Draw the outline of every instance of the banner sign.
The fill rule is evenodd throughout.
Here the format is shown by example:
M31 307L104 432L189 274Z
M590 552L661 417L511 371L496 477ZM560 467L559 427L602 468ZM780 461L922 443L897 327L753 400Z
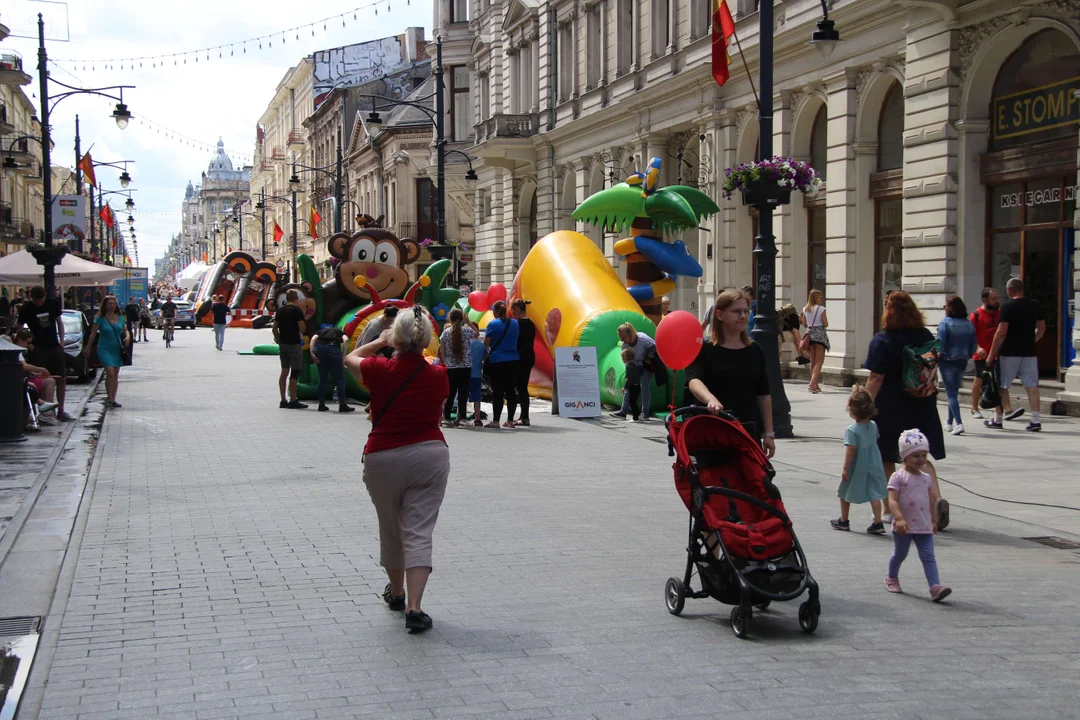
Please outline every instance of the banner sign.
M52 210L52 236L55 241L64 243L74 250L81 250L85 239L87 226L86 211L86 197L82 195L57 195L53 197Z
M553 401L557 403L558 415L571 418L596 417L601 416L601 409L596 348L589 346L582 347L555 347L555 366L557 394Z
M1080 76L1067 80L994 98L992 103L993 109L994 137L1000 139L1026 135L1075 124L1080 120L1080 99L1075 94L1080 88Z

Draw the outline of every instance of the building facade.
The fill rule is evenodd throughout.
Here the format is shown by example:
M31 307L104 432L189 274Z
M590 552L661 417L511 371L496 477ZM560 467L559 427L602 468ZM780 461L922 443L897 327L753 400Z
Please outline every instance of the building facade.
M40 240L44 221L43 184L40 138L41 130L34 104L23 89L34 79L23 67L22 58L13 51L0 49L0 142L3 146L0 158L13 157L19 169L3 171L0 177L0 256L16 252L27 244ZM0 41L7 37L7 27L0 24Z
M1020 275L1043 308L1049 330L1039 345L1040 370L1049 381L1066 379L1060 400L1080 401L1080 369L1071 363L1080 336L1071 330L1078 278L1072 257L1080 104L1080 1L1071 0L1028 3L978 2L898 4L868 0L837 1L829 12L843 38L827 60L806 44L821 13L817 0L792 0L775 6L774 154L812 162L826 186L812 199L797 194L776 213L778 299L801 307L812 287L825 292L832 344L825 370L833 382L852 383L879 322L883 296L894 288L911 292L933 326L942 318L946 296L959 294L971 308L979 304L981 289ZM445 39L447 73L476 88L472 108L476 121L469 153L483 161L476 192L477 280L510 282L532 244L554 229L577 229L590 236L620 270L611 246L619 237L579 225L569 214L586 196L643 168L651 156L664 158L664 182L696 185L717 199L722 211L683 238L705 270L702 279L681 278L672 305L700 314L720 288L757 283L752 252L757 221L752 210L721 195L724 169L757 158L756 94L733 44L730 80L721 88L710 77L710 3L697 0L490 1L443 0L435 5L435 31ZM730 3L750 74L758 75L757 6L753 0Z

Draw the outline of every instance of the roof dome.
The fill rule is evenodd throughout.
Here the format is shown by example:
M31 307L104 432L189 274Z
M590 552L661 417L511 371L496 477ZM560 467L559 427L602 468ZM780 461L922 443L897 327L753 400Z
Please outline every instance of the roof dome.
M185 195L185 200L190 200L194 193L194 188L191 181L189 180L186 190Z
M231 160L225 153L223 140L219 138L216 154L211 161L208 170L208 174L211 179L219 179L217 173L227 172L232 174L233 168Z

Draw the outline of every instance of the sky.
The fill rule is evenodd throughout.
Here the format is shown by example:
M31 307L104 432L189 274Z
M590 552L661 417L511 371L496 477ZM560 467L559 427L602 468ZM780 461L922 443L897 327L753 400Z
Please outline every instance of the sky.
M315 51L400 34L408 27L425 27L425 37L431 36L432 9L430 0L377 0L322 0L303 2L276 0L187 0L181 3L162 0L71 0L64 2L5 0L0 17L13 34L0 44L0 50L18 50L35 82L23 88L38 108L36 16L40 11L47 21L46 46L53 80L83 88L133 84L122 95L135 119L122 132L111 117L116 101L90 95L76 95L62 100L52 109L53 165L74 166L74 117L79 114L81 147L90 150L95 162L134 161L127 168L133 179L139 265L153 268L153 259L162 256L172 236L180 232L180 210L188 180L196 184L211 160L219 136L232 156L235 167L249 161L254 150L256 125L285 73L303 57ZM119 59L178 53L235 42L233 57L227 48L202 54L170 59L153 69L149 60L122 63ZM118 171L104 166L96 174L105 190L119 190ZM166 132L189 137L198 147L166 136ZM65 90L52 83L51 97ZM123 196L112 205L123 205Z

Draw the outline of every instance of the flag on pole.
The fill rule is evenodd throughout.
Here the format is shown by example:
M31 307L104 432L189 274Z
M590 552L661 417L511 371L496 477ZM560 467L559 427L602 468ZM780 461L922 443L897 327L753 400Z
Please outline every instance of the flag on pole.
M735 24L728 8L726 0L712 0L713 7L712 22L712 74L717 84L722 86L729 78L728 42L735 31Z
M83 173L85 181L86 182L93 187L97 187L96 183L96 179L93 162L89 152L87 152L80 161L77 167Z
M274 224L273 235L273 242L278 245L284 235L284 231L280 227L275 220Z
M107 227L113 227L114 223L114 218L111 209L111 205L108 204L100 210L99 215L102 221L106 223Z
M310 208L310 212L309 233L312 238L318 238L317 224L322 219L313 204Z

